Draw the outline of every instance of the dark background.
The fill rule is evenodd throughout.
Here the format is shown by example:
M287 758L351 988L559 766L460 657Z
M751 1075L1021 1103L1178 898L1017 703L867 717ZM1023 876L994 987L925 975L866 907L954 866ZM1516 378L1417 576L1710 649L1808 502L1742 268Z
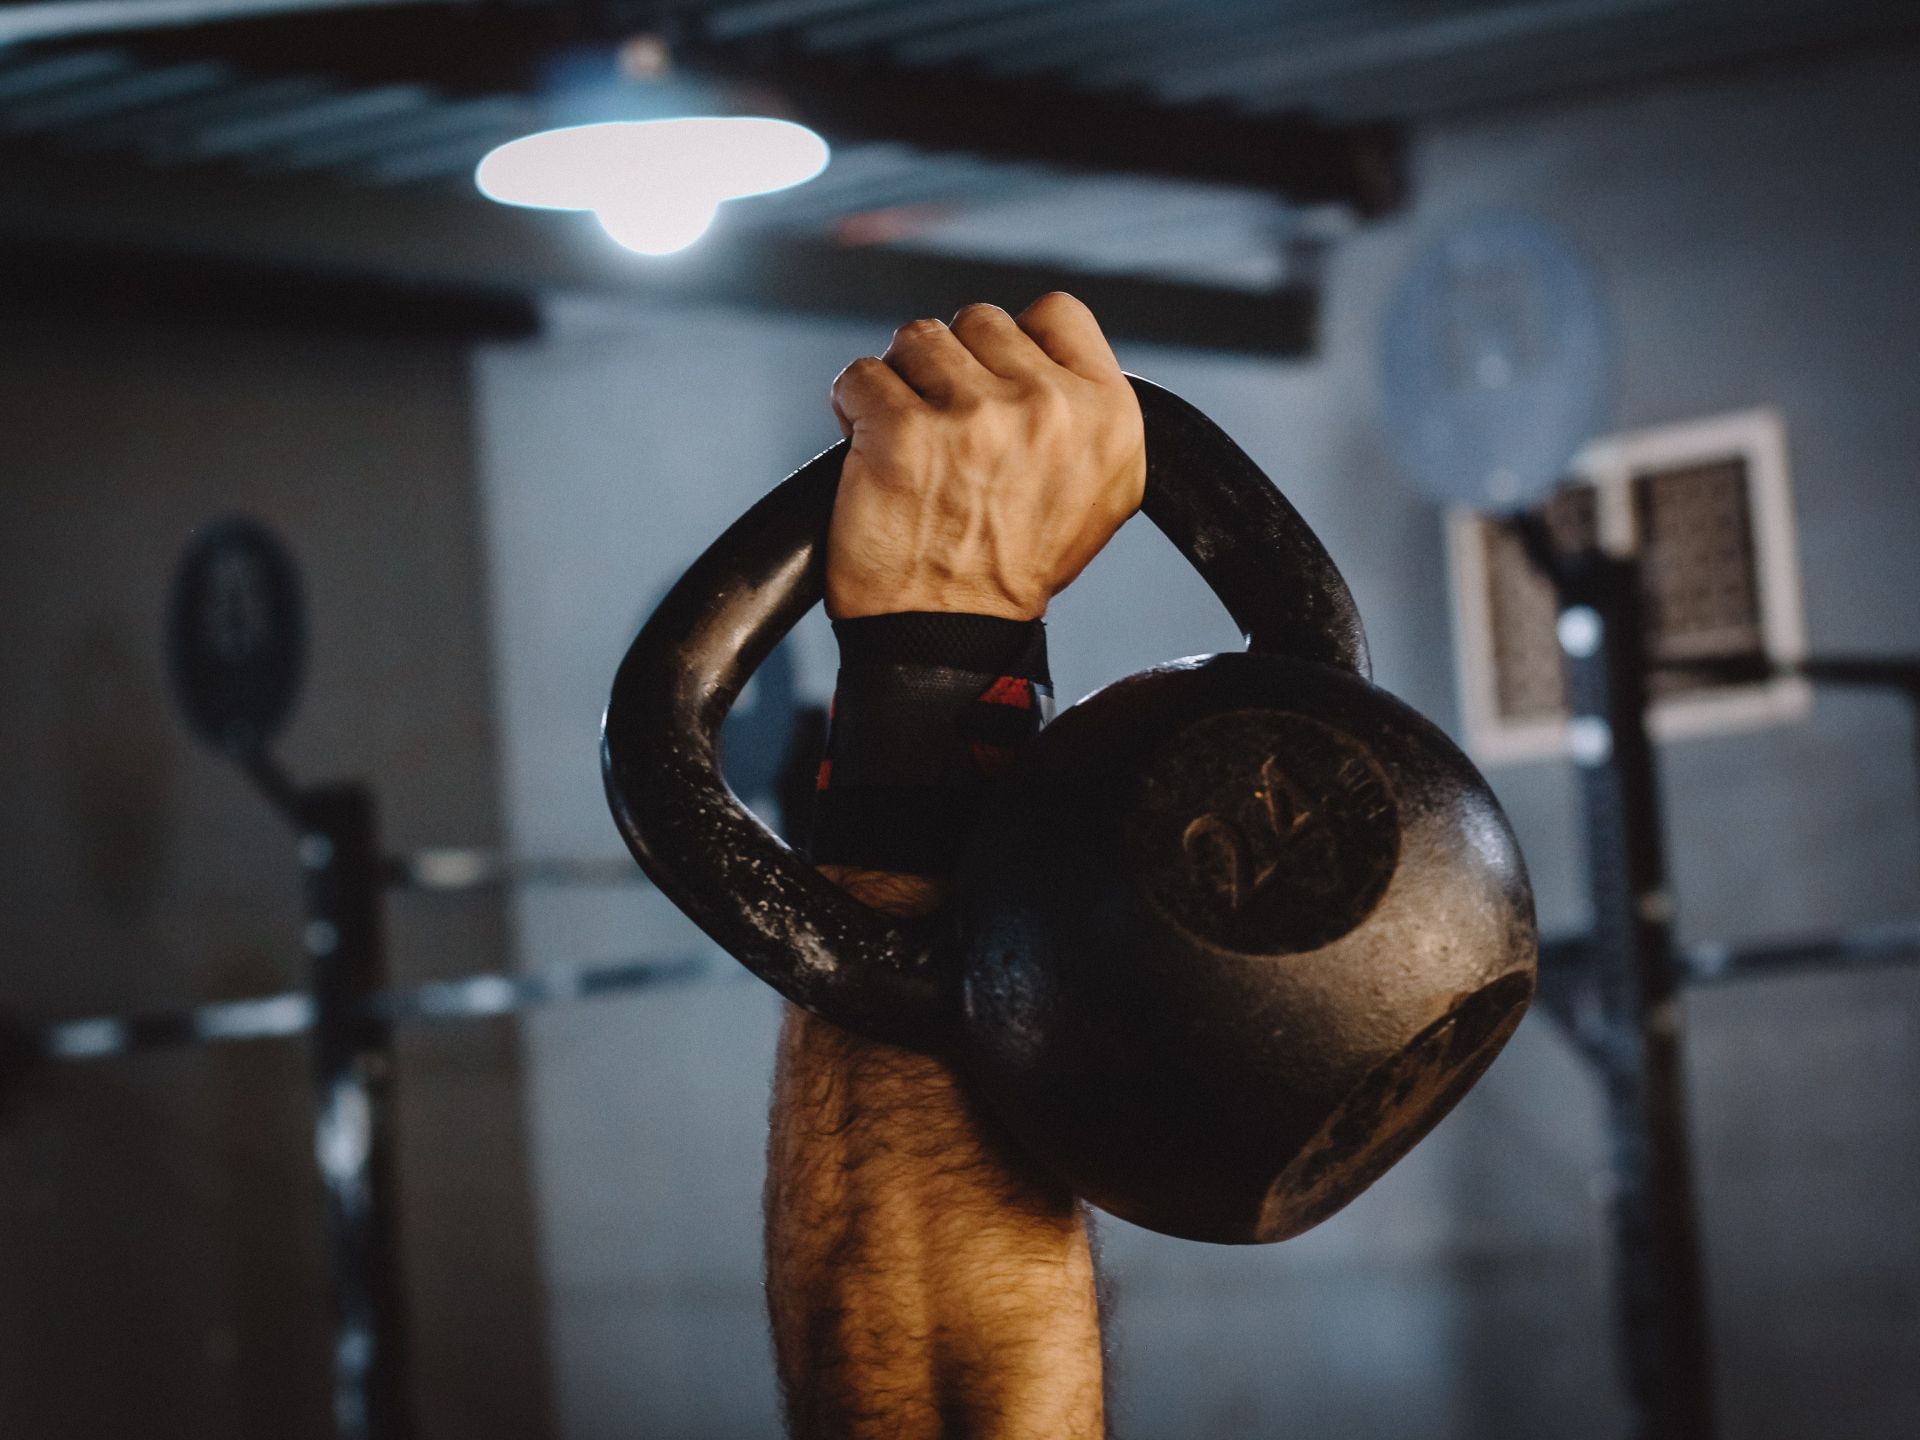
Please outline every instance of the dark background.
M627 7L404 5L153 29L133 4L0 8L0 1005L44 1018L282 990L298 977L299 886L290 837L233 771L193 746L168 705L159 644L162 596L193 526L241 510L276 526L301 559L313 614L310 686L283 753L300 778L363 777L377 787L390 846L502 843L523 856L618 853L599 795L593 731L613 664L645 605L752 496L832 437L825 383L906 317L1067 287L1096 304L1130 367L1193 398L1259 459L1321 533L1361 602L1382 684L1455 725L1442 513L1412 492L1386 448L1378 334L1391 290L1423 243L1466 216L1521 213L1555 224L1593 268L1615 328L1609 432L1770 405L1785 419L1813 650L1910 651L1920 633L1919 407L1920 52L1909 6L1765 3L1243 4L779 2ZM425 1435L773 1435L756 1220L774 1000L719 959L692 985L538 1016L404 1032L399 1061L402 1224ZM1459 1113L1351 1210L1286 1247L1225 1251L1104 1227L1118 1297L1116 1418L1123 1436L1601 1437L1625 1434L1608 1307L1603 1128L1595 1086L1560 1033L1538 1013ZM326 1436L328 1331L304 1050L272 1043L43 1069L0 1099L0 1435ZM1724 1437L1908 1437L1920 1423L1920 979L1898 966L1698 990L1682 1013ZM1909 715L1887 698L1824 692L1806 723L1667 746L1670 851L1683 940L1748 940L1912 919L1920 865ZM818 119L836 162L812 185L737 208L698 249L654 265L614 251L585 218L498 210L465 179L486 146L555 118L680 112L746 85L756 104ZM609 889L390 902L392 969L404 980L700 948L657 897ZM1234 643L1230 625L1156 536L1134 525L1057 609L1053 646L1062 699L1155 659ZM1556 761L1493 773L1527 850L1549 933L1587 923L1571 769ZM825 698L832 646L812 621L794 642L801 694ZM620 80L651 54L633 35L670 37L669 80ZM991 119L1032 105L1012 140Z

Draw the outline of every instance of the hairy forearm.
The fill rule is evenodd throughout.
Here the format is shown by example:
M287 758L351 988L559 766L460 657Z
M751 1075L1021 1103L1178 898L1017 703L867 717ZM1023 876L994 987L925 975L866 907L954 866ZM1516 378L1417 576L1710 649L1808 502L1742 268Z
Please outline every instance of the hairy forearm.
M1006 1142L942 1061L851 1035L818 1018L789 1009L776 1066L766 1199L769 1301L780 1374L795 1440L977 1436L1005 1440L1094 1440L1103 1430L1098 1310L1087 1220L1082 1206ZM922 912L939 902L937 883L916 877L830 869L828 873L864 902L899 915Z

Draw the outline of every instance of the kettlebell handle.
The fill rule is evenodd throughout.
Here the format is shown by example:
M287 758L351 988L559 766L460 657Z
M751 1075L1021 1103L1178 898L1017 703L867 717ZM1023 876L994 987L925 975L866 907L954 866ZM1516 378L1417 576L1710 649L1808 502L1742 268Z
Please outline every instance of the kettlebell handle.
M677 581L631 645L616 675L603 723L601 764L610 808L627 846L652 881L714 940L789 1000L866 1037L933 1053L943 1049L958 1012L941 917L898 923L855 901L767 830L735 797L719 771L720 725L746 682L790 629L824 594L827 531L847 442L840 442L798 469L737 520ZM1144 416L1148 473L1142 510L1196 568L1239 625L1250 648L1369 673L1363 628L1345 582L1304 520L1236 444L1197 408L1152 383L1130 376Z

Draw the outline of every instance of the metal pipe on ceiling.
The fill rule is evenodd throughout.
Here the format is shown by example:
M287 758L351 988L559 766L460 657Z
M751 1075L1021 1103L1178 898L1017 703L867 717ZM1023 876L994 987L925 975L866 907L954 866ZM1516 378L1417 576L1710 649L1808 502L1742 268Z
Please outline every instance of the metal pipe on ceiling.
M717 41L732 40L783 28L844 12L878 7L884 0L749 0L749 3L734 5L694 17L702 35Z
M536 108L517 96L491 96L454 102L442 101L434 109L379 119L318 137L306 137L259 158L261 164L290 172L377 161L381 156L450 143L463 138L537 128Z
M195 25L262 16L332 9L360 9L406 5L470 5L476 0L48 0L0 7L0 45L89 34Z
M13 132L39 131L81 125L134 110L143 110L216 89L231 82L231 73L223 66L204 62L107 75L95 82L58 88L51 96L5 106L0 127Z
M1384 65L1417 66L1451 54L1519 37L1534 38L1595 25L1650 11L1673 10L1682 0L1522 0L1513 4L1474 7L1449 15L1363 30L1355 34L1185 63L1158 58L1153 63L1111 68L1101 73L1107 82L1147 82L1164 100L1189 102L1229 93L1274 89L1296 83L1319 81Z

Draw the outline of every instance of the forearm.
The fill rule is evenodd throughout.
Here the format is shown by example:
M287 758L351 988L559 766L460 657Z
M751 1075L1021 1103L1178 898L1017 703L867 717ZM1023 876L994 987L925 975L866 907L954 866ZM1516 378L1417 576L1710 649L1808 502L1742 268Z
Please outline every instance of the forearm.
M825 859L938 874L950 860L945 842L965 833L965 786L986 778L1045 712L1046 668L1030 626L1139 504L1146 471L1138 401L1091 314L1071 297L1053 294L1014 318L991 306L967 306L949 327L923 320L901 328L883 357L857 360L834 381L834 410L851 442L841 468L828 537L825 597L856 685L840 689L826 791L815 853ZM941 1061L856 1037L801 1012L790 1010L777 1059L766 1201L769 1297L779 1369L795 1440L1096 1440L1104 1428L1098 1307L1087 1217L1074 1198L1012 1146ZM938 905L938 883L909 874L822 868L860 901L900 916ZM982 621L932 638L916 618L943 612Z
M776 1065L766 1202L769 1300L780 1375L796 1440L973 1436L1091 1440L1102 1432L1101 1357L1094 1270L1084 1209L999 1136L950 1069L937 1060L856 1037L801 1011L789 1010ZM929 908L939 899L934 881L841 871L835 877L864 902L902 915Z

